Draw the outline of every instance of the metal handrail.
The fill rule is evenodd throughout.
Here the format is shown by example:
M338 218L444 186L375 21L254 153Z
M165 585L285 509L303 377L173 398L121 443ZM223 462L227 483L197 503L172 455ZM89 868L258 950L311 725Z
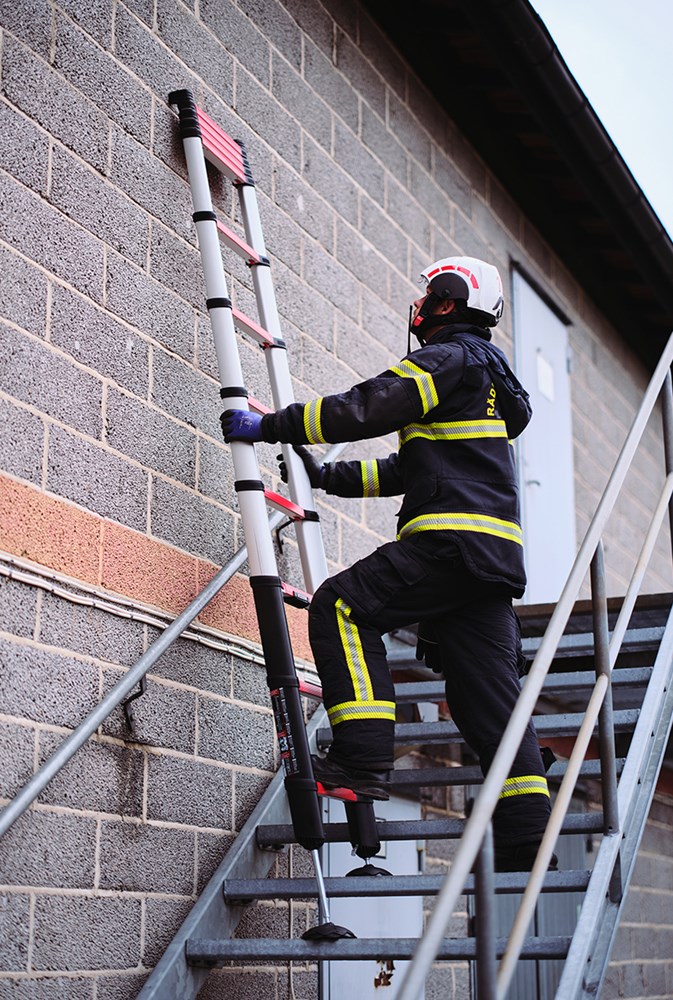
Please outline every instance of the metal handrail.
M142 679L160 657L180 636L197 616L245 563L247 558L247 548L244 544L178 617L170 623L159 637L67 738L60 745L0 813L0 838L4 835L96 730ZM285 514L279 510L269 517L269 531L275 530L285 518ZM328 462L333 460L345 449L345 444L336 444L328 451L323 461Z
M671 391L671 365L673 361L673 333L669 338L626 439L544 635L498 749L466 825L451 869L446 877L427 926L401 984L398 1000L417 1000L444 935L446 927L469 874L539 696L546 676L582 585L589 569L651 414L664 384L664 416L672 424L673 408L666 397ZM544 838L530 878L536 880L546 871L554 845ZM610 679L603 673L597 680L590 705L597 715ZM666 472L671 473L669 460L673 442L673 427L665 425ZM577 739L587 742L593 728L593 723L587 737L584 724Z

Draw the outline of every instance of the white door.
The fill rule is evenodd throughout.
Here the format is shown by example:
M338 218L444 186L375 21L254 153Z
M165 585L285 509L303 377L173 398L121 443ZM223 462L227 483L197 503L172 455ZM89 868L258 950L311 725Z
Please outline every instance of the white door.
M423 928L423 898L416 896L349 899L341 898L330 900L330 915L333 922L348 928L359 938L411 937L420 939ZM392 1000L397 996L408 961L395 961L391 977L382 954L383 962L370 961L350 962L338 961L325 963L321 1000ZM395 841L383 845L382 856L372 859L372 863L388 870L394 875L418 875L422 856L416 841L404 842ZM323 849L325 874L339 878L365 863L352 854L350 844L327 844ZM381 820L421 820L419 802L392 797L388 802L374 802L375 816ZM326 798L326 822L345 822L344 804Z
M566 325L516 270L513 275L513 293L515 344L515 364L518 377L530 395L533 414L531 422L519 440L519 469L521 488L523 527L528 585L524 600L528 603L555 602L560 595L576 554L576 532L568 335Z

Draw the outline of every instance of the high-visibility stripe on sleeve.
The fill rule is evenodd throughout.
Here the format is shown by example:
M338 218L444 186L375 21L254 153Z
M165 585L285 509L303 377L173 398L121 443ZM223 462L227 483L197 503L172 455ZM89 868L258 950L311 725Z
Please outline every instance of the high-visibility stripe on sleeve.
M418 532L433 530L445 530L468 531L488 534L507 539L523 546L522 529L517 523L493 517L489 515L472 513L459 513L455 512L445 513L434 513L422 514L413 518L403 526L397 537L401 539Z
M400 377L413 379L417 387L423 407L422 416L438 405L439 400L433 377L419 366L405 358L396 366L391 367L391 371Z
M304 407L304 429L309 443L313 444L322 443L326 443L323 435L321 421L321 410L323 399L319 398L308 403Z
M365 461L360 462L361 468L363 491L363 497L375 497L380 495L380 486L378 468L378 464L377 460Z
M396 707L394 702L372 700L366 701L358 701L341 703L328 709L328 714L332 727L342 722L368 719L382 719L395 722L396 714Z
M528 775L516 777L507 778L499 797L501 799L507 798L519 795L536 794L542 794L550 797L546 778L538 775Z
M373 701L373 691L369 674L362 647L361 638L357 627L350 619L352 610L340 597L335 604L339 633L353 687L354 697L357 702Z
M408 425L399 432L400 447L415 438L440 441L464 440L486 438L508 438L505 422L499 419L486 419L484 420L470 420Z

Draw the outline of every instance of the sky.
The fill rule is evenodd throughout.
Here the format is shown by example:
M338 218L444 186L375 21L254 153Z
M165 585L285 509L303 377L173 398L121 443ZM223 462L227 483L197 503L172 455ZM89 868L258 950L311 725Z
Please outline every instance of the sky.
M612 139L669 234L673 239L673 0L552 0L529 0L545 24L567 65Z

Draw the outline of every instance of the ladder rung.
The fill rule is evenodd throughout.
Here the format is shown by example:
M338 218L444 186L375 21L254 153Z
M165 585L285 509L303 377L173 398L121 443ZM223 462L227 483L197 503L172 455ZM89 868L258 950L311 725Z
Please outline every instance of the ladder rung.
M226 244L250 264L257 264L261 263L263 259L259 253L237 235L237 234L227 227L218 219L216 223L218 231Z
M254 397L250 396L248 398L248 405L251 410L259 414L264 415L274 412L273 409L262 403Z
M428 840L448 840L459 839L464 831L467 820L448 818L439 820L404 820L390 821L377 819L377 832L382 842ZM274 848L297 842L295 832L292 824L277 824L273 825L260 825L256 831L257 846L263 849ZM561 834L599 833L603 831L603 815L597 811L565 815ZM350 843L350 837L348 823L328 823L323 826L326 842L331 843Z
M322 700L323 693L321 684L300 678L299 683L299 690L303 695L317 699Z
M233 180L245 183L250 180L240 145L228 136L207 114L197 107L197 113L202 135L202 142L207 155L207 159Z
M290 500L268 489L264 489L264 493L267 503L272 507L284 513L294 521L306 520L306 511L301 507Z
M283 599L287 604L304 609L308 607L311 603L312 595L298 589L287 583L282 582L281 586L283 594Z
M336 941L293 939L251 939L190 939L186 942L185 953L188 964L212 967L228 961L259 960L291 960L301 962L324 960L378 960L390 958L410 960L418 948L418 938L343 939ZM567 936L529 938L524 941L520 957L526 959L562 958L567 955L572 939ZM446 939L440 944L436 957L441 960L476 959L476 938L466 938ZM495 941L496 957L503 956L508 939L500 938Z
M278 342L266 330L257 323L232 306L232 311L234 322L239 331L246 334L258 343L266 347L275 345Z

